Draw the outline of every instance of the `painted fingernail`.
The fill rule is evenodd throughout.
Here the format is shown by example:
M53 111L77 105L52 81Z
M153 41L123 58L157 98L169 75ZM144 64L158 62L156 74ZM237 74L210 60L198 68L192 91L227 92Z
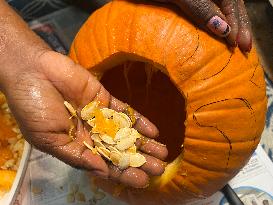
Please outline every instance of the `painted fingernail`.
M230 33L231 29L229 25L222 19L218 16L214 16L208 21L207 26L214 34L215 34L222 37L225 37Z

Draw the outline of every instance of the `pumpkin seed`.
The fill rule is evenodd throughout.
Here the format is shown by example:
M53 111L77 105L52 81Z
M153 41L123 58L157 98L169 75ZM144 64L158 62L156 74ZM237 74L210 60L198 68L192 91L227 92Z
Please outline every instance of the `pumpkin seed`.
M40 187L34 186L31 191L33 191L31 192L35 195L39 195L43 193L43 189Z
M152 140L148 139L154 144L155 144L166 147L167 146L153 139ZM143 135L142 137L144 137ZM182 145L182 147L183 147L183 146Z
M99 147L95 146L92 151L93 153L98 155L100 156L102 155L98 152L98 148Z
M111 109L107 108L102 108L101 110L104 117L108 119L112 118L114 113L115 113L115 111Z
M111 151L110 154L110 159L114 165L118 166L119 164L120 159L121 157L121 153L117 151Z
M130 166L133 167L139 167L146 163L146 160L144 156L138 153L134 153L136 154L131 154L130 157Z
M94 147L93 147L84 141L83 142L83 143L87 148L91 150L93 154L98 154L97 149Z
M138 131L133 128L131 128L131 136L135 138L136 139L142 138L140 137L143 136L139 133L138 132Z
M116 152L120 153L118 149L113 146L109 146L107 147L110 151L111 152Z
M110 161L121 169L125 169L130 166L135 167L139 167L143 165L146 161L145 157L138 153L135 143L137 139L143 137L139 132L132 127L132 121L129 116L124 113L117 112L111 109L107 108L103 108L99 109L99 101L92 101L81 110L81 118L86 121L92 128L91 132L90 130L91 138L94 143L94 147L88 144L84 141L83 143L95 154L99 155ZM74 113L73 107L66 103L70 110L71 110L71 114ZM96 124L100 121L104 121L106 125ZM96 111L100 111L103 115L95 115ZM132 112L128 112L132 115L135 114ZM100 128L105 126L105 130ZM111 137L108 132L108 130L111 134ZM113 139L112 134L114 137Z
M133 136L128 136L128 137L121 140L117 142L116 148L121 151L124 151L132 146L133 146L136 141L136 138L132 137Z
M136 123L136 119L134 111L134 109L129 106L128 106L125 111L125 114L129 116L129 117L132 122L132 124L135 124Z
M64 101L64 104L68 111L70 112L71 116L70 118L78 116L77 115L76 110L74 108L71 104L66 101Z
M109 157L110 157L110 150L106 148L101 147L100 149Z
M106 143L109 144L113 144L111 145L115 144L116 144L116 143L111 136L110 136L106 134L102 134L104 135L100 135L101 140Z
M74 134L72 133L75 127L74 125L71 125L68 133L69 136L72 140L73 142L75 139L76 138L72 135Z
M113 121L117 124L119 128L128 128L132 127L132 123L131 120L126 114L122 113L115 112L113 115Z
M120 169L125 169L129 167L130 163L130 154L126 153L122 153L121 157L119 161L118 166Z
M102 141L100 137L100 135L95 133L96 134L92 134L91 137L91 139L95 142L101 142Z
M84 120L89 120L93 118L94 116L94 112L97 108L99 104L99 102L97 101L93 101L91 102L84 107L81 111L81 118Z
M69 203L74 203L75 201L75 197L73 193L69 193L66 198L68 204Z
M134 145L130 147L125 151L128 153L136 153L137 149L137 148L135 144Z
M83 144L88 148L91 150L94 148L85 141L83 141Z
M104 144L102 142L98 141L94 141L94 145L100 148L102 148L100 147L106 148Z
M93 132L91 133L100 134L100 133L97 129L96 131L96 127L94 126L91 131Z
M88 126L89 124L91 127L95 127L95 119L94 118L87 121Z
M77 201L82 202L86 202L86 198L84 193L80 192L77 192L75 196L77 200Z
M107 159L110 160L110 156L109 158L110 154L109 150L105 149L107 148L100 147L96 147L99 154L100 154Z
M121 128L116 134L114 138L114 142L115 140L116 142L127 137L131 135L131 128Z
M141 134L138 133L137 130L136 130L133 128L121 128L116 134L114 138L114 141L120 141L128 137L129 136L130 136L136 139L141 138Z
M98 191L94 193L94 198L96 201L104 199L106 195L104 195L106 194L101 191Z

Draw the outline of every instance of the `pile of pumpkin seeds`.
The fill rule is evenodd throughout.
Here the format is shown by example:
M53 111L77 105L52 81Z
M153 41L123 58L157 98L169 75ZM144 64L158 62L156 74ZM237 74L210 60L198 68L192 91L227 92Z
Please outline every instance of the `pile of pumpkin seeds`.
M144 156L137 152L137 148L135 144L137 139L143 137L137 130L132 127L134 119L132 119L127 115L121 112L118 112L112 109L106 108L99 108L99 101L93 101L88 104L81 110L80 117L82 120L86 121L88 125L90 125L91 129L90 134L94 145L91 145L84 141L84 145L94 153L99 155L106 159L106 160L110 161L121 169L125 169L129 167L139 167L146 163L146 160ZM64 104L69 111L72 117L78 117L76 111L71 104L65 101Z

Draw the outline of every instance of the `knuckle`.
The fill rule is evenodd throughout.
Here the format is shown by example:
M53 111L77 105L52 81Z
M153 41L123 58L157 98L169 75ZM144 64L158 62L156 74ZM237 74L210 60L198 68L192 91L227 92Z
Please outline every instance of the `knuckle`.
M192 4L191 10L193 13L193 14L206 22L207 21L214 15L217 10L216 8L211 1L203 0L193 0L191 4Z
M129 168L123 172L120 178L120 181L125 184L126 184L132 187L139 188L143 188L147 186L149 181L149 178L147 174L141 170L136 168Z
M226 16L230 16L231 15L235 16L238 11L237 5L235 0L223 0L221 3L221 8L223 12Z

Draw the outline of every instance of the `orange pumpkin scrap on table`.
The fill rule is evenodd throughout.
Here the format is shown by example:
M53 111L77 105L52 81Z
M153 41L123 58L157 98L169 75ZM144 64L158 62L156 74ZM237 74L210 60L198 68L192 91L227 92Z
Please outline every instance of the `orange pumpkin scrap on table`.
M89 70L100 79L105 87L116 97L128 103L156 124L160 132L159 141L167 145L169 151L168 164L163 176L151 178L149 187L142 189L127 188L122 190L118 197L132 204L180 204L199 198L210 196L225 185L247 162L258 144L264 126L267 100L263 72L255 49L246 55L237 48L230 50L223 40L214 37L196 27L176 10L165 5L146 2L119 0L115 0L94 12L79 31L71 47L70 56L73 60ZM116 183L108 180L96 179L97 183L112 194Z
M16 175L16 170L10 168L10 169L6 167L8 162L14 158L13 153L9 146L9 140L16 138L16 133L12 131L12 127L13 128L15 123L14 119L11 119L8 114L7 114L3 111L2 107L5 106L6 102L4 95L0 92L0 198L7 192L9 191Z

